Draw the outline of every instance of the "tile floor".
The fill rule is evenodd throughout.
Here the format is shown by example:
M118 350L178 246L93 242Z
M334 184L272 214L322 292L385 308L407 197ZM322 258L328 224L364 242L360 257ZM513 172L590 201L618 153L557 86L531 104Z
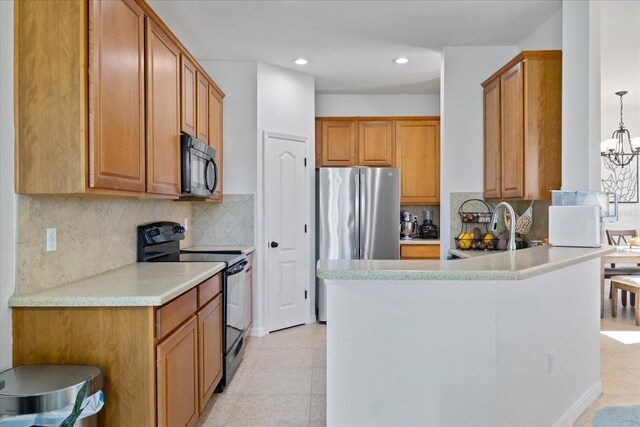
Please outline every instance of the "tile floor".
M215 394L199 418L197 427L232 426L326 426L326 331L324 325L315 324L297 327L273 333L261 338L250 338L243 361L229 388L222 394ZM601 322L601 330L619 332L622 338L634 342L626 344L601 333L601 376L603 384L603 395L575 422L577 427L591 426L591 419L598 409L608 406L621 406L640 405L640 327L634 326L634 309L619 307L617 319L610 316L610 300L605 301L605 317Z
M575 423L574 427L586 427L591 426L591 419L598 409L609 406L629 406L640 405L640 327L635 325L635 309L628 306L623 308L619 300L617 318L611 318L611 300L605 298L604 317L601 321L601 380L603 384L603 392L599 399L590 406ZM607 296L609 291L609 280L605 290ZM614 339L606 334L619 338ZM626 344L620 341L630 342Z
M260 338L251 337L246 348L245 356L231 384L223 394L214 394L198 420L197 427L232 426L326 426L326 333L324 325L315 324L296 327L276 332Z

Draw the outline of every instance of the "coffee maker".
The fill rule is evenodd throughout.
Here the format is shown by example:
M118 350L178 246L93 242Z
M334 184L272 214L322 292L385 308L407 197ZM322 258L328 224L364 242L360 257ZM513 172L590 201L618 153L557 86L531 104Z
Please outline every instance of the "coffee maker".
M420 237L423 239L438 239L438 229L437 225L433 224L432 217L432 210L423 210L424 219L423 223L420 227Z

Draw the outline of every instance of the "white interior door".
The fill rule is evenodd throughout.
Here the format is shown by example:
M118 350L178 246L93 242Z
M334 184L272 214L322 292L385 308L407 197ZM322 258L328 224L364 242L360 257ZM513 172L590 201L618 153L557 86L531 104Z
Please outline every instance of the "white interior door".
M272 331L305 323L308 310L307 297L307 277L306 270L307 254L306 246L307 234L305 230L309 187L307 180L305 161L306 151L306 138L289 137L267 133L265 139L265 214L267 250L267 273L269 304L269 330Z

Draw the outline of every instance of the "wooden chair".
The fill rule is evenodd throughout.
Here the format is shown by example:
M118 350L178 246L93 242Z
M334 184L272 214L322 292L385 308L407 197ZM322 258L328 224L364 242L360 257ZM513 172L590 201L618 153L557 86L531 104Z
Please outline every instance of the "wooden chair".
M623 292L628 291L635 300L636 311L635 316L635 321L637 326L640 326L640 276L614 276L611 278L612 300L612 317L616 317L617 311L617 292L619 288Z
M627 239L633 237L637 237L637 230L606 230L607 239L609 245L624 246L628 245ZM616 275L624 274L625 275L640 275L640 264L636 267L621 267L616 268L616 265L612 263L610 268L605 268L605 278L610 278ZM622 289L621 290L621 302L624 308L627 304L627 291ZM636 304L634 293L630 293L630 302L631 306L635 306ZM613 294L613 285L610 288L610 294L609 298L611 299Z

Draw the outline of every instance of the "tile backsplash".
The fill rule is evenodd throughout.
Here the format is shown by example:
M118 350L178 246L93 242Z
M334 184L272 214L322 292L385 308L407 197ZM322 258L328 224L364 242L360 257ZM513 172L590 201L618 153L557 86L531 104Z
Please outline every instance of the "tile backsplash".
M192 243L198 245L254 245L254 220L255 198L253 194L225 194L223 203L193 203Z
M137 226L149 222L167 220L183 224L186 217L191 225L181 246L196 244L213 245L252 245L254 241L254 194L225 194L223 203L185 202L63 196L17 196L17 273L16 294L22 294L46 289L107 271L136 262ZM46 228L57 228L57 251L46 252Z
M182 223L186 217L192 223L192 208L190 203L167 201L119 199L60 196L31 196L17 195L17 274L16 293L26 293L49 288L117 268L136 261L136 227L141 224L154 221L169 220ZM57 228L57 252L46 252L46 228ZM189 232L185 244L189 244L190 238Z

